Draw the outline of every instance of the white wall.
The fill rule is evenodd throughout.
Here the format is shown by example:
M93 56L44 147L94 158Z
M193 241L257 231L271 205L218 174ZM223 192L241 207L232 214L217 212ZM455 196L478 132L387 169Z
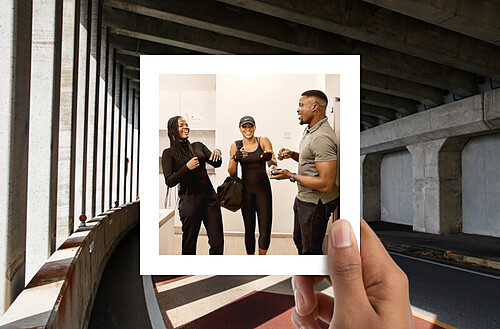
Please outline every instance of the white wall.
M392 152L385 155L381 163L381 220L383 221L408 225L413 225L413 201L412 172L412 159L411 155L408 151Z
M283 146L297 151L304 127L299 125L297 113L298 101L302 92L311 89L318 89L326 91L329 101L329 108L334 105L337 130L339 126L338 117L339 102L334 103L334 97L340 96L339 75L279 75L160 75L160 122L166 122L171 116L179 114L174 109L179 104L171 97L180 91L189 91L216 90L216 101L215 122L216 134L215 147L222 151L223 159L223 165L215 171L214 187L219 186L228 175L227 170L230 144L234 141L242 138L238 125L240 118L245 115L252 115L256 121L256 136L268 136L273 144L273 148L276 153ZM293 201L297 192L296 185L288 181L272 181L273 201L273 233L293 233ZM223 208L224 231L229 232L244 232L243 221L240 211L233 213ZM297 172L297 166L294 160L286 160L279 163L279 166ZM160 176L160 199L163 200L165 184ZM334 120L334 114L328 113L330 125ZM285 133L289 133L290 138L285 138ZM176 225L181 226L177 219Z
M462 151L462 180L463 214L463 232L466 233L500 237L500 167L500 134L482 136L471 139Z

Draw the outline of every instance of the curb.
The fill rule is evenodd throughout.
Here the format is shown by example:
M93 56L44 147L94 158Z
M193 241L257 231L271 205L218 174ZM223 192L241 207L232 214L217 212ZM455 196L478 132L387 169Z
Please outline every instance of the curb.
M500 271L500 261L493 260L459 254L451 251L446 251L435 249L430 249L423 247L413 246L401 244L395 244L380 238L381 241L387 250L398 252L406 254L420 256L426 258L430 258L446 260L468 265L480 267L495 271Z

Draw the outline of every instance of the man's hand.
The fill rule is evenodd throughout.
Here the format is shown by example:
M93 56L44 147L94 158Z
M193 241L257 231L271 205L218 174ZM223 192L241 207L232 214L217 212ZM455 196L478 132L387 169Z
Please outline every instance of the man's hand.
M281 180L290 178L292 174L289 170L285 169L280 169L282 170L278 170L270 171L269 176L272 179Z

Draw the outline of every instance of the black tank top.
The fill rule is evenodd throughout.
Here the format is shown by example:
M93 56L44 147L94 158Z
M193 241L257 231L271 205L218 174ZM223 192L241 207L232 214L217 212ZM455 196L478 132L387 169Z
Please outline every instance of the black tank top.
M262 175L267 177L266 166L266 161L261 158L263 151L260 145L260 138L257 138L258 145L255 151L247 153L249 154L244 158L240 160L241 165L242 169L242 174L243 178L250 176L254 176L256 175L260 176ZM241 143L243 141L237 141ZM238 147L238 143L237 144Z

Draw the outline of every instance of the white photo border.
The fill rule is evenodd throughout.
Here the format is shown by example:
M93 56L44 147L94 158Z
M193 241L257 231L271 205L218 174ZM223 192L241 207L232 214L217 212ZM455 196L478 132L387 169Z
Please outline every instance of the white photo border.
M140 109L140 169L140 275L316 275L328 275L326 255L271 255L252 257L245 255L159 255L158 194L158 160L159 74L340 74L340 96L342 103L342 109L340 113L340 142L340 184L341 188L340 205L340 217L349 220L355 232L359 248L360 185L360 55L142 55L140 59L140 82L141 86Z

